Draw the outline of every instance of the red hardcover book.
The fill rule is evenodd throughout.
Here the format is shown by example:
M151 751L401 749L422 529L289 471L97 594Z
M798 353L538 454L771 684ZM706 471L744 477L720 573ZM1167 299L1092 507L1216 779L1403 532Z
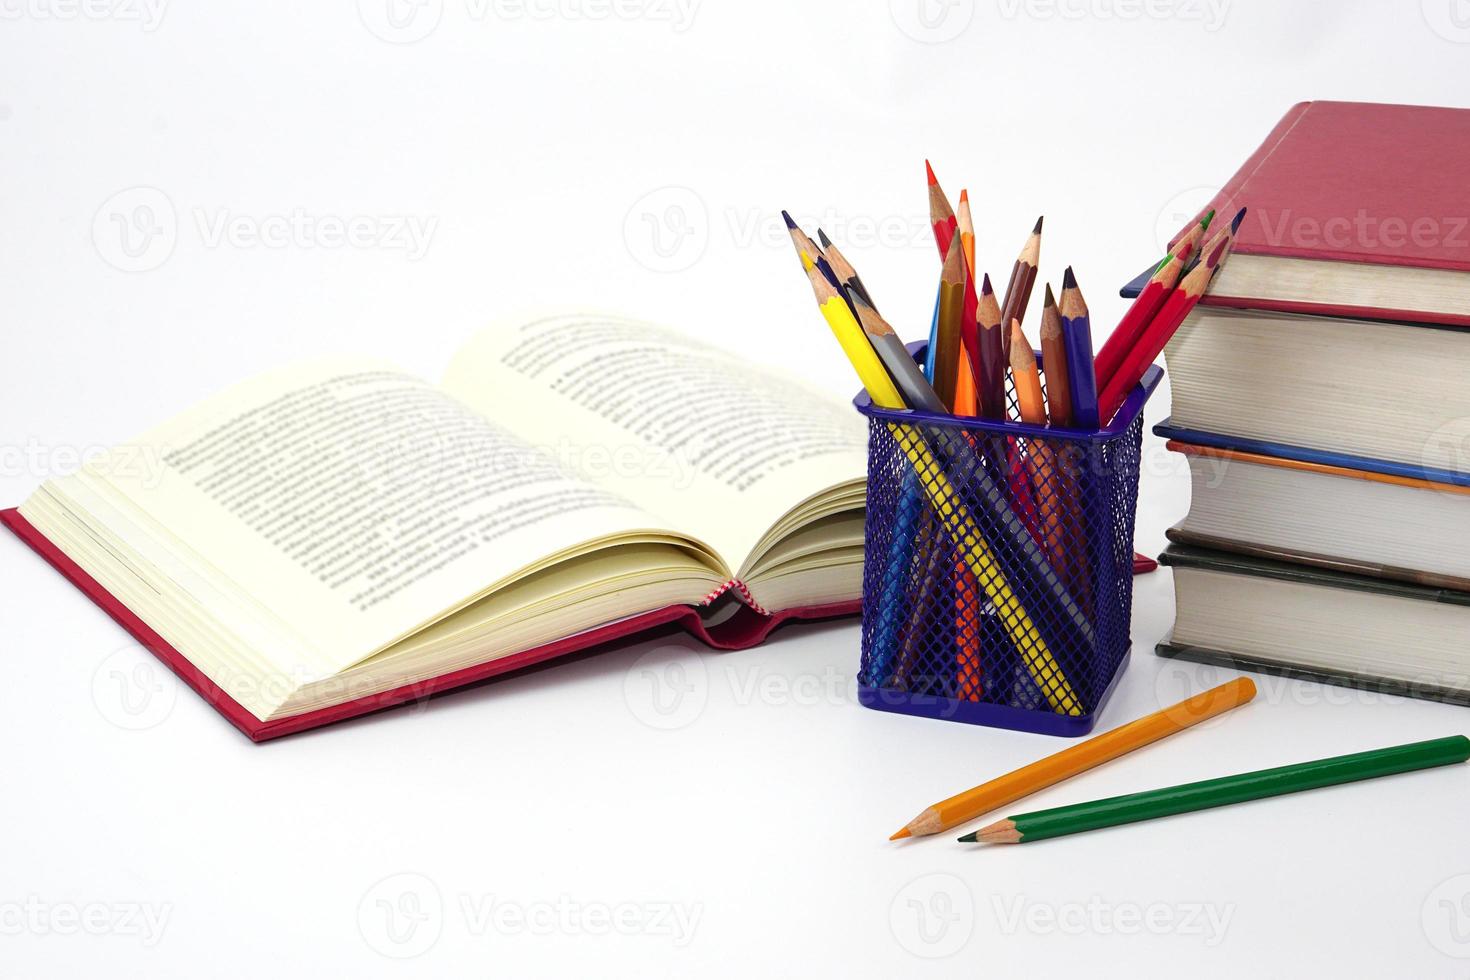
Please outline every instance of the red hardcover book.
M1470 110L1458 108L1318 101L1294 105L1215 197L1211 205L1225 221L1243 206L1250 208L1227 265L1213 283L1204 304L1315 314L1470 326L1470 214L1464 187L1465 161L1470 160Z

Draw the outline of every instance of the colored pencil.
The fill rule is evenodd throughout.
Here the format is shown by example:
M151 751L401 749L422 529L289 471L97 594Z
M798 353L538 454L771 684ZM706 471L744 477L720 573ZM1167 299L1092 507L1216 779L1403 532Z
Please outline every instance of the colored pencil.
M944 413L946 409L942 401L921 371L894 330L862 296L854 293L851 298L861 327L909 407L936 413Z
M1072 407L1072 424L1077 428L1091 430L1098 428L1099 418L1097 386L1094 370L1089 313L1070 265L1064 273L1062 297L1058 306L1067 355L1067 368Z
M1211 208L1196 221L1192 223L1190 227L1178 240L1174 242L1168 254L1178 254L1187 248L1189 252L1197 253L1203 236L1216 214L1215 210ZM1162 267L1168 256L1166 253L1166 258L1160 262L1155 271Z
M1215 245L1209 256L1182 280L1178 287L1170 294L1144 330L1135 344L1127 351L1099 397L1099 413L1102 418L1111 419L1147 369L1160 354L1182 322L1198 303L1223 259L1231 238L1227 232L1223 240Z
M1006 366L1000 308L987 273L983 279L977 311L978 352L976 381L980 414L989 419L1004 419L1006 414L1005 386Z
M1051 425L1067 427L1072 425L1072 400L1067 368L1067 356L1060 315L1049 283L1045 288L1040 335L1043 355L1043 368L1046 379L1046 393Z
M1182 242L1166 256L1098 352L1094 364L1097 383L1102 388L1110 380L1127 351L1136 345L1141 334L1177 283L1194 244Z
M1035 354L1026 338L1018 318L1012 318L1010 322L1011 341L1009 362L1021 419L1029 424L1045 425L1047 421L1046 406L1042 391L1039 372Z
M1015 815L960 838L963 842L1024 843L1206 809L1419 770L1462 763L1470 758L1470 738L1458 735L1251 772L1110 798Z
M956 382L960 366L960 356L962 340L964 273L962 251L957 238L951 236L942 268L939 293L938 347L935 354L933 386L948 409L953 410L955 403Z
M1256 693L1256 686L1248 677L1240 677L1082 742L930 806L891 836L890 840L943 832L1188 728L1252 700Z
M793 220L787 211L783 209L781 213L794 247L802 261L804 267L814 264L822 257L821 251ZM834 277L831 283L836 286L841 285Z
M921 486L948 539L953 542L996 610L996 615L1047 703L1057 712L1077 717L1083 712L1083 704L1051 649L1088 649L1096 641L1093 629L1022 523L1009 508L1002 488L992 481L984 466L965 465L973 450L960 434L941 429L931 432L938 453L916 429L894 424L888 430L914 470L921 474ZM813 266L806 271L821 313L857 372L875 407L900 410L908 408L839 291ZM1001 537L1002 548L993 549L973 515L963 503L971 499L985 507ZM1055 613L1040 627L1020 596L1036 594ZM956 486L956 479L966 488L963 495ZM1015 582L1022 581L1025 587L1019 594Z
M855 269L820 227L818 230L818 236L823 252L839 279L839 283L850 293L858 295L872 308L876 309L876 305L862 282Z
M947 255L951 242L958 233L957 217L941 187L930 164L927 159L925 163L929 197L930 220L937 246L941 256Z
M975 239L974 229L967 189L962 189L959 198L957 212L957 224L972 281L976 277Z
M1242 207L1233 218L1227 229L1222 229L1215 235L1208 238L1201 246L1197 248L1194 254L1186 264L1181 276L1182 279L1195 269L1204 258L1211 254L1215 246L1229 236L1234 236L1247 213L1247 208Z
M1013 266L1010 278L1005 292L1001 310L1001 323L1006 326L1005 343L1005 359L1009 360L1010 339L1009 326L1012 320L1024 321L1025 312L1030 300L1037 274L1044 216L1038 218L1031 233L1026 240Z

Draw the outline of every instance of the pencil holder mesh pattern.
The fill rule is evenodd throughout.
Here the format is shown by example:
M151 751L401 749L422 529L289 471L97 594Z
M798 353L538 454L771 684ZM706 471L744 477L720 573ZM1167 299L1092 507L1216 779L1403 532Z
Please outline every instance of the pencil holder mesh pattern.
M1162 374L1155 366L1105 430L1089 432L875 408L862 396L856 405L870 419L860 700L871 708L1066 736L1089 732L1130 651L1133 539L1139 478L1143 406Z

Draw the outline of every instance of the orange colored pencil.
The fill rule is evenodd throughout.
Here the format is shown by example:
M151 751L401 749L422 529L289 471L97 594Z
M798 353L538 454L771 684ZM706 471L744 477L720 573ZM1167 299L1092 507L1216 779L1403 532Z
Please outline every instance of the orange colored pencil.
M940 833L1197 724L1252 700L1257 689L1249 677L1238 678L1066 749L928 807L892 836L890 840Z
M962 244L967 260L972 280L975 276L975 238L974 229L967 189L962 189L960 193L957 212L957 222Z

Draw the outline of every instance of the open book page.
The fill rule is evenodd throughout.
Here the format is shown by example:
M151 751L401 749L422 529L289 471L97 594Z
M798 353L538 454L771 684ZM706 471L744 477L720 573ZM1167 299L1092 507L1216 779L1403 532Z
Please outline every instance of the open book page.
M713 545L731 568L740 570L766 531L799 503L842 484L862 485L866 464L866 427L849 404L780 371L760 367L680 332L606 314L562 314L514 322L484 330L453 359L443 387L465 403L572 465L589 479L656 512L668 522Z
M429 384L372 362L335 361L287 368L244 383L171 420L130 445L129 453L145 448L156 466L125 466L106 456L84 469L83 477L136 517L136 522L229 584L242 603L284 623L312 653L308 663L272 664L282 670L340 670L514 575L609 540L672 540L676 536L654 517L610 489L587 482Z

